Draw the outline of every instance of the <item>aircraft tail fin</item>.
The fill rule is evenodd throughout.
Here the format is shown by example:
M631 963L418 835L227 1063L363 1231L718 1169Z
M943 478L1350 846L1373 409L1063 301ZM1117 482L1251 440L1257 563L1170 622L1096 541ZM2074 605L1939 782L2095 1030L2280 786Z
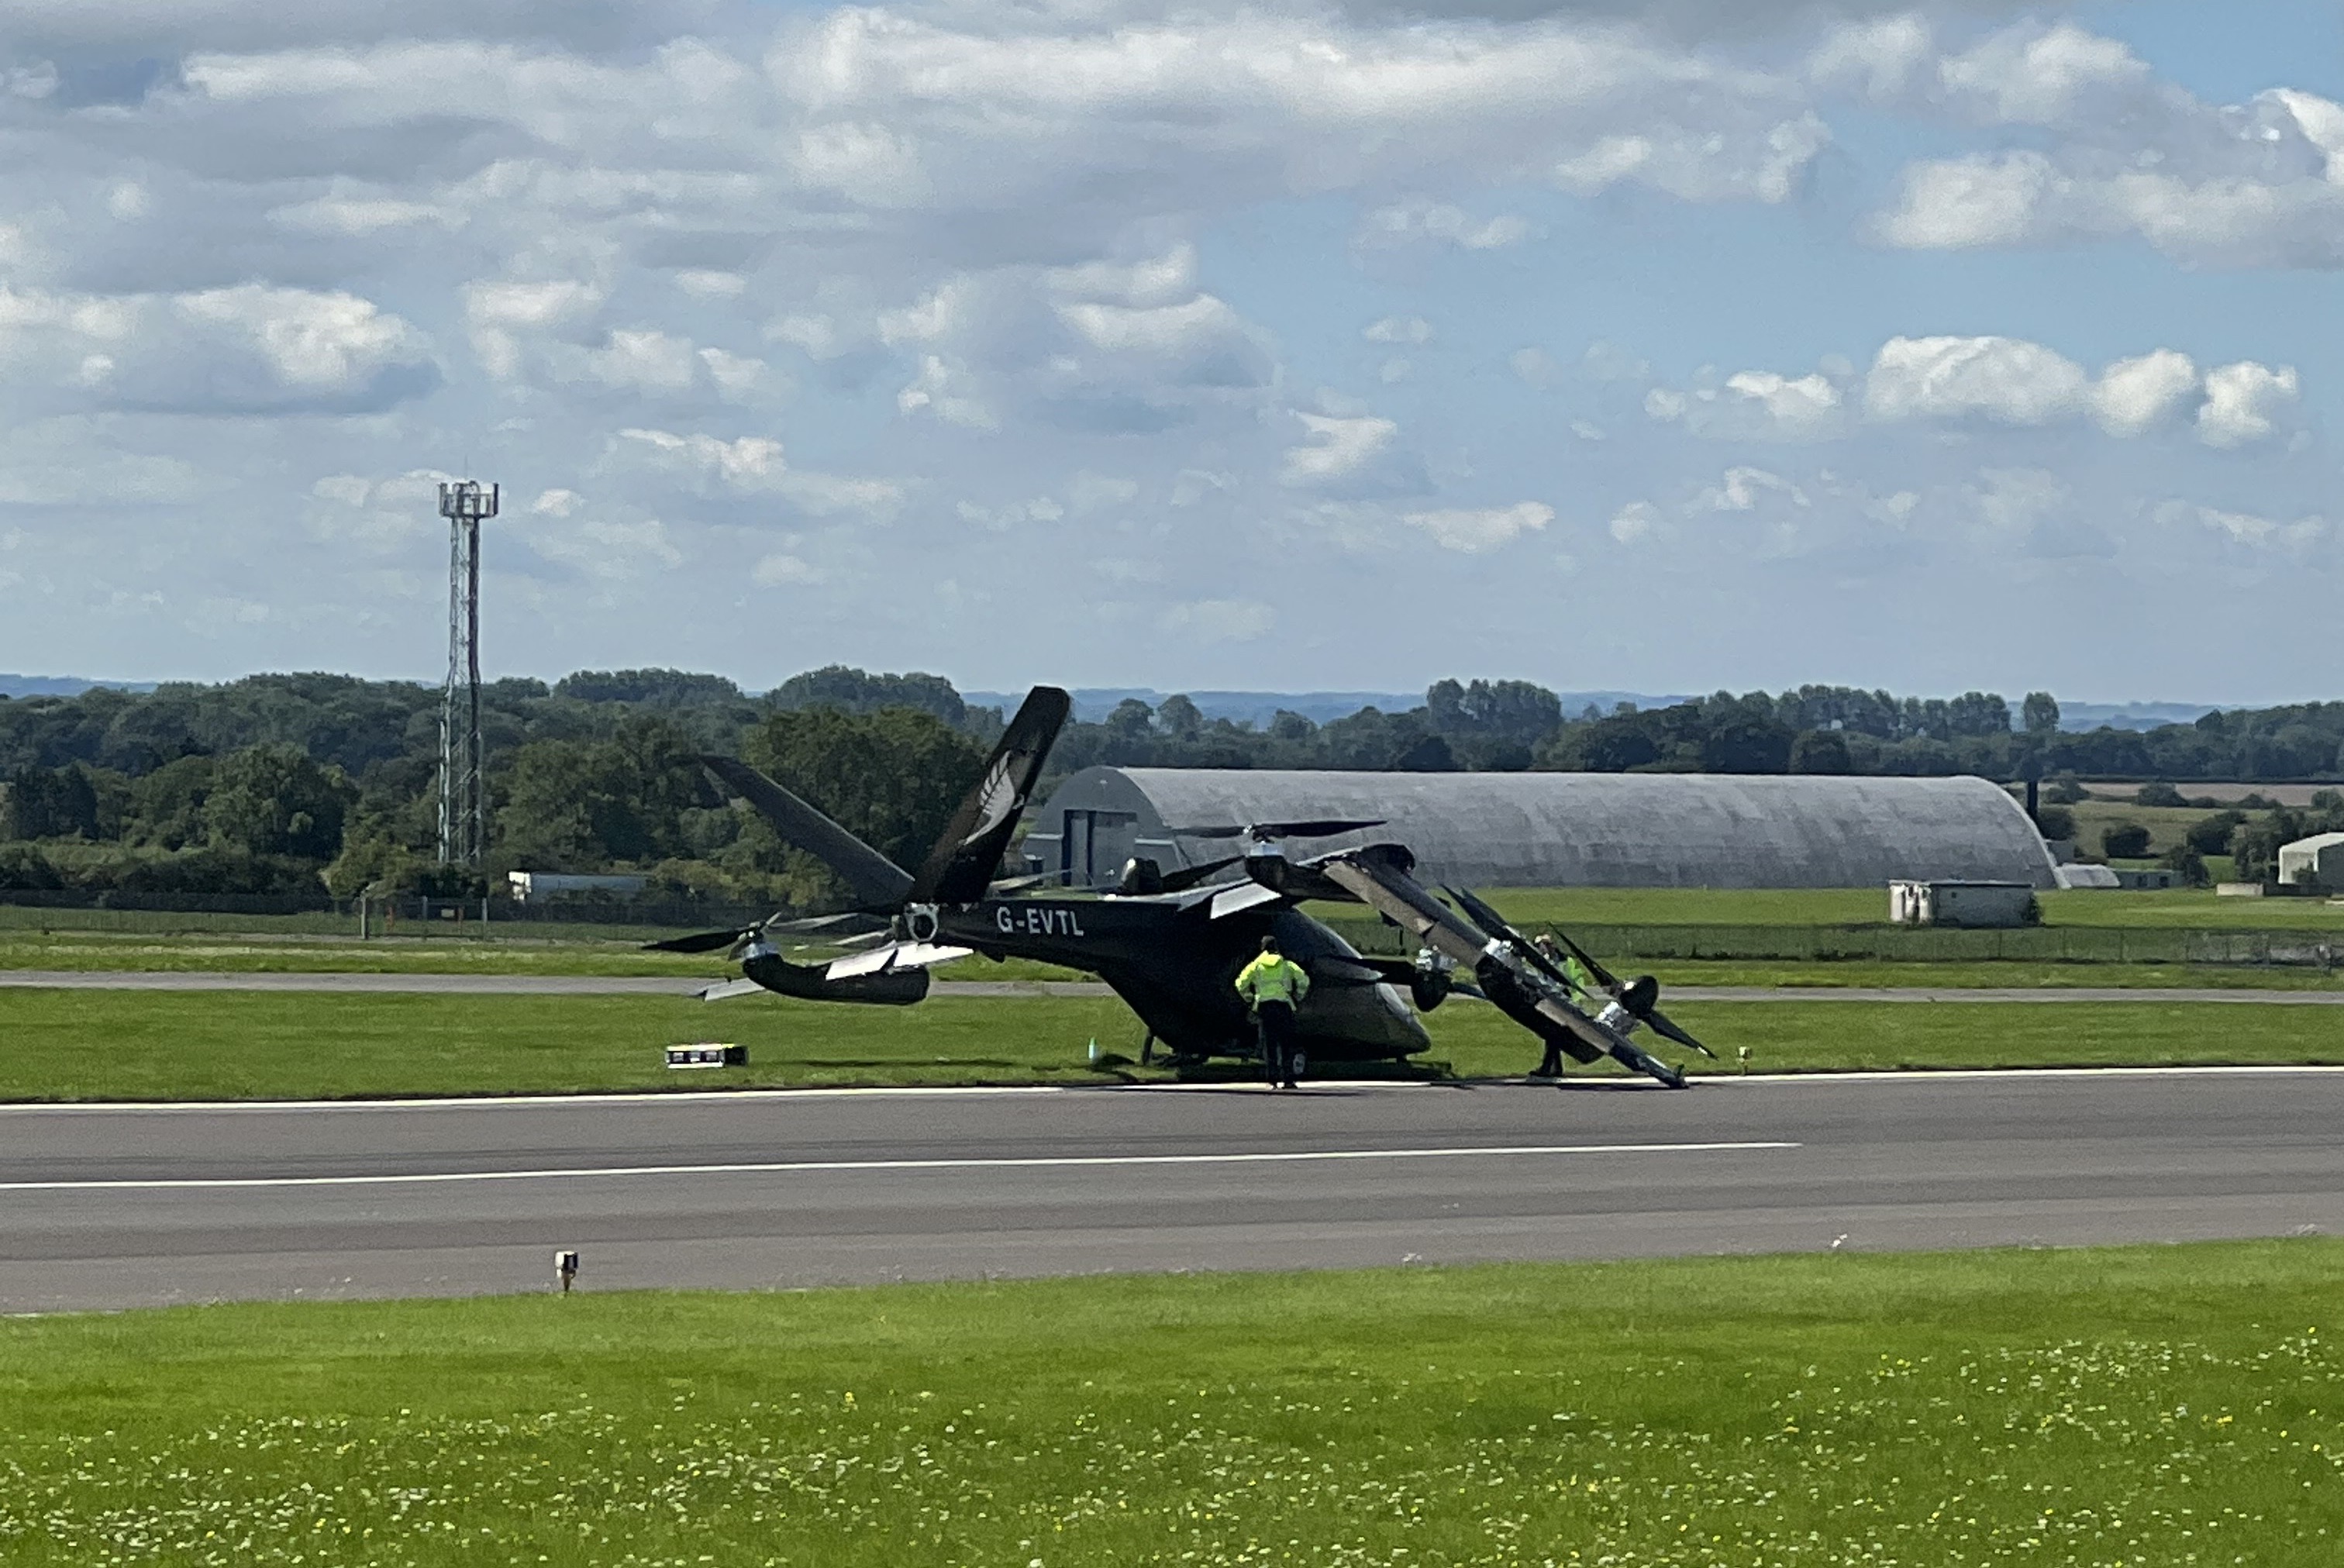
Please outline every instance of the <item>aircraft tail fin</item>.
M874 848L867 845L801 798L750 765L733 758L708 755L699 761L764 816L787 844L813 855L844 880L860 906L878 910L894 910L904 903L913 889L914 878Z
M912 884L907 900L921 903L967 904L982 900L996 872L1056 737L1072 710L1068 693L1051 686L1034 687L1007 726L978 781L954 814Z

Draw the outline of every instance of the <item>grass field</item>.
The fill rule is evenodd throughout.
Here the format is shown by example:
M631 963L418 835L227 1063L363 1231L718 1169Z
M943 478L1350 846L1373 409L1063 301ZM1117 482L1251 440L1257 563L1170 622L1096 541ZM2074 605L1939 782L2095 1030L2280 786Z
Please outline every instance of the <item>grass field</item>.
M495 1564L1520 1564L1648 1565L2333 1564L2344 1528L2344 1369L2333 1347L2344 1249L2329 1240L2096 1251L1819 1257L1274 1276L1121 1279L763 1295L659 1295L202 1309L0 1322L0 1558L43 1568L122 1563Z
M933 999L911 1009L848 1007L756 997L711 1007L690 999L102 992L25 988L0 994L0 1100L292 1098L883 1084L1114 1083L1167 1077L1133 1066L1143 1029L1113 998ZM2344 1061L2344 1020L2328 1007L2147 1003L1926 1005L1820 1002L1681 1004L1669 1011L1727 1058L1721 1067L1694 1058L1696 1071L1737 1070L1736 1048L1749 1047L1753 1071ZM1435 1042L1425 1069L1470 1077L1519 1075L1536 1062L1535 1041L1492 1008L1457 1001L1427 1020ZM717 1038L749 1047L750 1067L716 1072L672 1072L661 1064L662 1045ZM1127 1060L1095 1068L1087 1057L1091 1041Z
M1490 895L1499 910L1515 922L1630 926L1704 925L1768 926L1884 925L1887 915L1885 889L1643 889L1565 888L1500 890ZM2150 893L2050 891L2038 895L2046 925L2100 928L2157 927L2257 930L2272 929L2344 930L2344 905L2316 899L2249 899L2220 897L2210 891L2174 890Z

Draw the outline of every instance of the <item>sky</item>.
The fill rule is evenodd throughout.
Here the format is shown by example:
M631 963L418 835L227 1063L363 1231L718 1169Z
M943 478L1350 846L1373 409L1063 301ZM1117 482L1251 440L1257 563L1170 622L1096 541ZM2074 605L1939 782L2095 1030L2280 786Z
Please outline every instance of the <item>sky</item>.
M447 534L436 487L463 474L502 486L484 546L482 662L490 675L650 665L717 671L756 689L822 663L942 672L961 684L1408 690L1445 675L1531 678L1561 689L1699 691L1829 683L2240 703L2340 697L2331 622L2343 588L2344 15L2329 0L2084 4L1545 0L1243 5L1226 0L964 0L854 5L717 0L12 0L0 22L0 669L157 680L307 668L435 680L445 663Z

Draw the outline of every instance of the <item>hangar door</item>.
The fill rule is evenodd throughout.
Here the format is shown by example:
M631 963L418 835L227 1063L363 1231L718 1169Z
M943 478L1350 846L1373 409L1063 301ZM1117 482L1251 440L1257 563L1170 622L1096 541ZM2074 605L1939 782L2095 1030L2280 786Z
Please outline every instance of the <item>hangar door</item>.
M1137 813L1068 809L1064 812L1060 840L1061 882L1069 886L1097 886L1114 884L1120 876L1124 865L1135 853L1137 831Z

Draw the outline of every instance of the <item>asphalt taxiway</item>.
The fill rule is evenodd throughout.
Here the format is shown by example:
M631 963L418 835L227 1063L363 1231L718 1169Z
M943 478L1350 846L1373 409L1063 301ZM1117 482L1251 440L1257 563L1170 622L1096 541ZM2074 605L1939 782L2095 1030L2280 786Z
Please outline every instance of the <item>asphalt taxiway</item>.
M1884 1075L1710 1081L1682 1094L1615 1079L1570 1087L1317 1085L1288 1094L1246 1087L791 1091L359 1104L0 1108L0 1311L35 1311L226 1299L460 1294L545 1289L555 1248L582 1251L581 1288L753 1287L1129 1270L1278 1269L1492 1259L2166 1240L2344 1230L2344 1070L2225 1068Z

